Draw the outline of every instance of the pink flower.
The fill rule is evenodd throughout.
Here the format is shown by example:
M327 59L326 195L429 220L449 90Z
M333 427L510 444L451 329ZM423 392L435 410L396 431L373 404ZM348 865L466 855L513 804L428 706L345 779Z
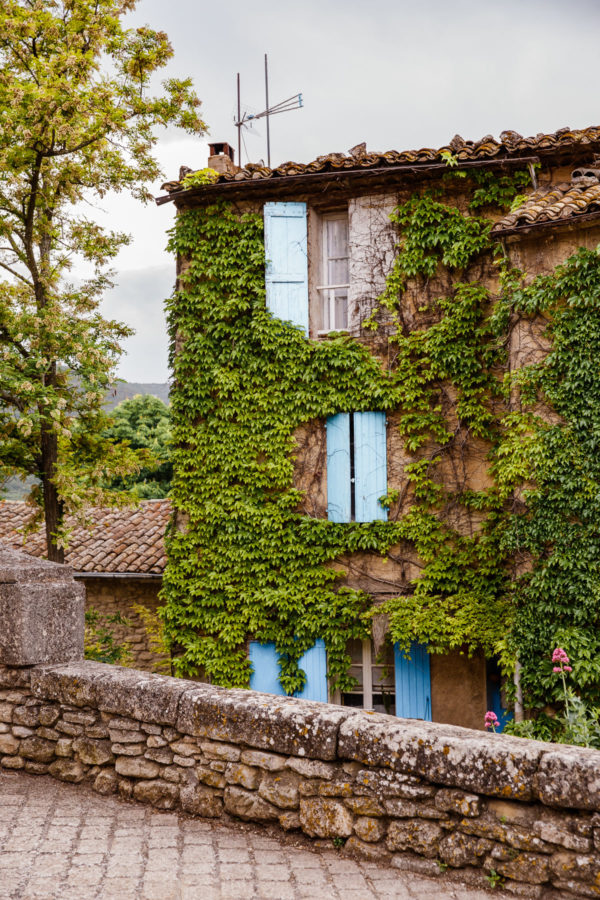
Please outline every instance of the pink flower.
M492 728L495 732L495 728L499 726L500 723L496 715L493 711L487 711L484 718L485 728Z
M561 674L572 671L569 658L566 653L562 648L557 648L553 651L552 658L552 662L556 664L553 669L553 672Z

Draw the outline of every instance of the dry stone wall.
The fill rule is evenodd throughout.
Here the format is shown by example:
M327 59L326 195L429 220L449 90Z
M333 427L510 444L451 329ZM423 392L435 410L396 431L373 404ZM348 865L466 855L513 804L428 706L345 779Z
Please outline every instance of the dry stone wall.
M499 879L516 895L528 897L600 897L600 753L357 711L341 707L212 686L91 662L76 662L63 665L0 668L0 765L77 784L87 782L102 794L114 793L164 809L179 809L191 815L215 818L225 816L300 831L316 840L332 842L342 850L393 866L436 874L442 882L455 876L484 887Z

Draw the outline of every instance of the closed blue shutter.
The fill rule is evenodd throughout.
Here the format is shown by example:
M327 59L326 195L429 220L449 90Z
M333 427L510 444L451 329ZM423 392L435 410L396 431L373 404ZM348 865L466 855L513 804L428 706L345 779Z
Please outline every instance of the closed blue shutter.
M307 252L307 210L306 203L300 202L265 203L264 208L266 271L266 296L267 308L277 317L302 328L308 337L308 275Z
M326 421L327 459L327 513L329 521L338 522L351 522L351 482L350 453L350 416L346 413L341 413L330 417Z
M427 720L432 722L431 705L431 693L430 662L426 644L421 644L413 642L410 648L410 659L406 659L403 652L396 643L394 647L395 667L396 707L396 715L401 717Z
M279 682L279 666L278 655L274 643L262 643L251 641L249 647L249 656L253 671L250 680L250 686L252 690L281 695L285 694Z
M285 693L280 685L279 678L280 669L278 656L274 642L270 642L262 644L256 641L251 641L249 647L249 656L252 667L250 686L252 690L280 695ZM320 639L299 659L299 667L306 673L306 684L301 693L294 695L303 699L324 702L328 701L326 652L324 641Z
M360 523L387 519L387 511L379 502L379 498L387 493L386 434L385 412L363 412L354 414L354 460L355 482L355 520Z
M324 702L328 702L327 677L327 662L325 645L323 639L318 639L312 648L305 652L299 661L299 665L306 675L306 683L302 692L296 695L303 699Z

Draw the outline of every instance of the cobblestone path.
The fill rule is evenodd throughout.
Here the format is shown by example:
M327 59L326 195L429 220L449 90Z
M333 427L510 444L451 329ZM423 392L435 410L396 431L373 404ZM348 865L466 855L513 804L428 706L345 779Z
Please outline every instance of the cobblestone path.
M449 900L488 900L502 896L499 892L489 893L345 858L332 849L308 849L302 842L276 838L259 828L224 824L192 819L110 797L102 797L87 788L60 783L45 777L3 772L0 776L0 899L5 900L177 900L244 900L248 898L331 900L423 900L428 897Z

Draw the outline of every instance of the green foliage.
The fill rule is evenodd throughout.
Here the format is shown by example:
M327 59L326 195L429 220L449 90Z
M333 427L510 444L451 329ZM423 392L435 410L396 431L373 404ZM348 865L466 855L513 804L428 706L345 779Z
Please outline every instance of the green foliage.
M158 398L148 394L135 396L117 405L111 414L113 425L105 431L105 437L110 441L116 443L126 442L133 450L145 449L151 454L150 465L146 465L136 475L112 480L109 484L110 489L118 491L127 490L140 499L158 499L168 496L172 477L172 465L170 455L170 415L168 406Z
M305 676L297 667L298 658L321 636L328 647L330 674L343 687L348 684L346 640L366 636L366 627L361 618L370 605L367 595L343 587L337 590L338 573L329 564L344 553L365 550L387 551L397 539L397 527L384 522L343 524L308 517L299 511L301 496L293 484L294 431L301 423L341 411L392 408L398 397L396 381L362 345L341 335L325 342L307 342L301 331L274 318L265 308L262 218L248 214L238 217L230 207L223 205L180 214L170 247L190 261L168 311L173 343L177 337L180 349L172 355L175 383L172 396L174 461L173 501L186 518L186 530L172 529L168 538L169 562L163 588L165 630L178 651L173 665L180 675L202 671L214 681L225 686L247 685L250 672L245 643L249 634L262 641L274 641L281 658L283 687L290 693L302 688Z
M118 664L124 666L131 665L132 660L131 649L126 641L119 641L114 632L114 626L129 626L129 622L119 613L105 615L93 608L89 608L85 614L85 658L91 660L109 664Z
M170 246L189 262L169 307L175 387L173 396L174 502L181 515L169 534L169 566L165 577L163 617L179 675L199 672L227 686L248 684L247 638L276 642L284 687L291 694L304 684L296 662L317 637L326 639L331 677L343 689L348 686L346 642L366 635L374 611L370 597L341 585L333 561L363 549L386 556L392 547L409 546L419 559L420 571L409 592L386 602L391 638L407 650L412 640L428 642L433 653L454 649L499 656L508 674L519 657L527 706L564 705L550 662L551 647L564 646L573 661L573 692L569 707L571 737L596 727L581 711L593 707L600 691L600 524L600 256L582 249L551 274L529 281L494 252L488 220L446 205L431 190L400 205L392 217L399 230L398 254L380 300L392 322L386 365L359 342L342 335L314 343L298 330L272 317L265 307L262 219L222 204L180 214ZM338 524L304 515L293 479L296 427L337 412L378 409L395 412L407 455L402 484L390 484L383 505L390 509L390 522ZM515 317L546 322L547 356L506 375L506 348ZM464 209L506 208L527 181L524 173L498 178L470 174L459 183L474 190ZM483 488L474 491L468 480L450 490L445 473L475 448L489 477ZM437 286L421 327L403 324L407 287L432 284ZM561 717L538 714L536 720L510 726L514 732L561 737ZM500 292L494 297L480 281L483 258L498 265Z

